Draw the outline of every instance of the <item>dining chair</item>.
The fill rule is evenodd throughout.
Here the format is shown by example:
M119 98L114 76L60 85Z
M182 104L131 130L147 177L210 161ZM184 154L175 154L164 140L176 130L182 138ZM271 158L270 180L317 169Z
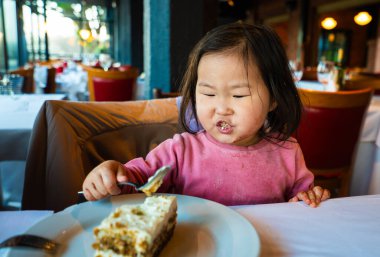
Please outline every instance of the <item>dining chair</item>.
M43 104L35 121L30 139L25 168L25 175L22 202L22 209L35 210L41 209L59 211L69 206L77 203L77 192L82 190L82 184L87 174L96 166L105 160L114 159L124 163L136 157L145 157L148 152L163 141L171 137L179 131L178 118L178 112L175 98L136 101L108 102L47 101Z
M317 74L317 68L315 67L305 67L303 71L302 80L315 81L319 80L318 79Z
M362 77L355 77L351 79L345 81L345 84L344 89L348 90L357 89L367 88L371 88L374 90L374 94L376 95L380 95L380 78Z
M372 96L373 90L369 88L364 89L332 92L302 89L298 89L303 106L303 113L299 127L294 135L302 149L307 167L315 174L315 185L319 185L330 190L333 197L348 195L351 180L353 164L353 159L360 134L363 119Z
M169 98L176 97L180 96L180 92L161 92L163 91L159 88L153 88L153 97L154 99L165 98Z
M9 71L10 74L16 74L22 76L24 79L21 92L22 91L24 93L33 93L35 92L34 77L34 69L32 68L26 68L28 69L23 68L19 68L19 69Z
M88 67L84 67L88 74L88 79L89 101L123 101L132 100L134 97L134 92L135 88L136 80L138 76L138 69L135 67L130 67L130 69L120 70L113 70L105 71L101 69L94 68Z

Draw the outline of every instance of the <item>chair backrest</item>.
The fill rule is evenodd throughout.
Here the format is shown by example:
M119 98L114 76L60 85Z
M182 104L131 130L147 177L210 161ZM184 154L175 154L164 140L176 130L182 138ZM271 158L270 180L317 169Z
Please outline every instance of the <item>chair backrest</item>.
M179 92L161 92L163 91L159 88L153 88L153 97L154 99L167 98L177 97L181 95L180 94Z
M89 101L123 101L132 100L134 96L135 86L138 75L138 69L135 67L130 67L130 69L121 70L113 70L105 71L101 69L86 67L85 69L88 74Z
M304 72L303 70L302 80L316 81L318 80L317 73L317 68L315 67L305 67Z
M33 93L35 92L34 79L34 70L33 68L23 69L25 68L20 68L20 69L9 71L9 73L13 74L17 74L23 77L24 79L22 89L21 91L24 93Z
M362 77L357 77L359 78L355 78L348 80L345 81L345 89L350 90L367 88L371 88L374 90L374 94L376 95L380 95L380 78Z
M42 209L58 211L77 203L77 192L81 190L83 181L88 173L102 161L112 159L124 162L136 157L145 157L148 152L160 143L178 132L178 112L175 98L138 101L114 102L85 102L63 101L46 101L42 107L35 121L30 140L26 164L22 208L27 209Z
M363 118L372 96L373 90L366 87L366 89L332 92L299 89L300 97L304 107L304 111L302 117L301 122L294 136L296 137L300 145L304 155L307 167L313 171L315 175L327 178L342 178L344 187L339 194L343 195L347 194L350 177L350 172L353 156L360 134Z

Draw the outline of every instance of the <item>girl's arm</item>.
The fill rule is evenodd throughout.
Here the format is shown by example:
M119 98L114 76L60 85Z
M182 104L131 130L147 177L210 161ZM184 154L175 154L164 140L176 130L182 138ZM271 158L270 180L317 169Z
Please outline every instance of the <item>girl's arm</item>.
M330 198L330 191L319 186L314 186L313 184L314 177L311 171L307 169L306 164L301 150L299 144L296 151L295 160L296 164L295 179L296 182L293 188L291 196L289 202L303 201L307 204L312 207L317 207L320 202Z

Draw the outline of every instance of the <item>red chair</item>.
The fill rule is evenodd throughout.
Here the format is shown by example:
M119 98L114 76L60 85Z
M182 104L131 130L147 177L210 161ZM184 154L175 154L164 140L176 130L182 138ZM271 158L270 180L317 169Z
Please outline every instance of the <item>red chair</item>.
M88 73L88 78L89 100L92 101L123 101L132 100L134 96L134 92L135 88L136 80L138 76L138 69L135 67L131 67L130 69L122 71L117 71L113 70L107 71L100 69L91 68L87 67L86 70Z
M372 89L366 88L366 89L332 92L319 91L299 89L300 98L304 106L304 110L300 125L294 136L297 138L303 152L307 167L315 174L315 184L330 189L332 196L347 196L349 192L350 181L352 174L352 163L353 157L360 134L362 122L373 93Z

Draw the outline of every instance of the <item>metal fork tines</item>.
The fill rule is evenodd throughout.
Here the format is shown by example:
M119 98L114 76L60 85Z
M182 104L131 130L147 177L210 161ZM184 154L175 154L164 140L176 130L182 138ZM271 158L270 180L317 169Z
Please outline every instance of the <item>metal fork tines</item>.
M0 248L7 247L30 247L34 248L41 249L51 254L55 254L59 248L60 244L54 241L40 236L27 234L23 234L25 235L17 235L7 239L1 243L0 244Z

